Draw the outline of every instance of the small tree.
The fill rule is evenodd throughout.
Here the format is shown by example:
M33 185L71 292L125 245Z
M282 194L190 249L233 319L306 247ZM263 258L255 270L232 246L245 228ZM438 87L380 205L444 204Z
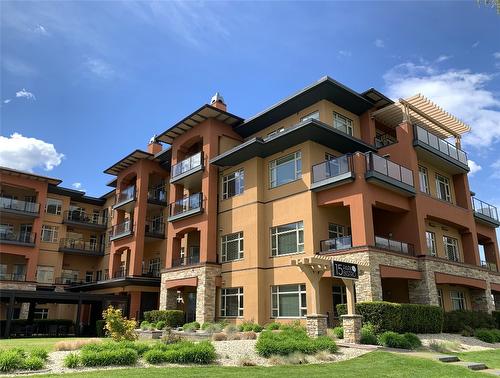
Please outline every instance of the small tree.
M105 326L106 334L110 336L113 340L117 341L126 340L136 340L138 336L135 332L136 324L136 320L129 320L122 316L122 312L121 309L116 309L112 306L109 306L102 314L105 321Z

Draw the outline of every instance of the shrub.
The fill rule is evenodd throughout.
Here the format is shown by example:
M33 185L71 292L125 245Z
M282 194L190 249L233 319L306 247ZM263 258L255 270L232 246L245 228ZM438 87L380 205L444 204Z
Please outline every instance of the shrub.
M31 354L24 362L23 367L28 370L40 370L44 368L45 362L43 359L37 356L32 356Z
M379 343L386 347L404 349L412 349L412 345L410 343L404 336L395 332L390 331L386 331L379 336Z
M167 332L166 333L162 338L162 342L166 344L171 344L176 343L182 340L182 338L181 336L174 333L172 331L170 328L167 328Z
M234 333L238 331L238 327L236 325L232 324L228 324L224 329L224 330L227 334Z
M133 340L137 339L137 335L134 330L135 330L136 324L135 320L129 320L122 316L122 313L120 309L116 309L109 305L108 309L103 312L103 317L106 322L105 325L106 333L110 335L115 341L126 340Z
M239 333L229 333L231 334L227 334L227 340L241 340L241 334Z
M102 341L98 339L84 339L82 340L64 341L60 341L55 344L54 349L57 351L71 351L79 349L84 345L100 343Z
M17 369L22 368L24 360L24 355L19 350L12 349L0 351L0 371L4 372L8 372Z
M201 328L203 330L204 330L209 333L218 333L222 331L225 325L222 323L204 323Z
M218 332L220 333L213 333L212 338L215 341L223 341L227 340L227 335L224 333Z
M496 324L496 328L499 329L500 329L500 311L493 311L492 314L491 314L494 319Z
M151 311L144 312L144 319L151 323L156 323L159 321L165 321L166 325L167 326L172 328L181 326L184 324L185 320L184 312L180 310L153 310Z
M194 321L194 322L187 323L182 326L182 329L186 332L193 332L199 329L200 329L200 325L198 322Z
M246 331L248 332L244 332L240 335L242 340L254 340L258 337L257 336L256 332L252 331Z
M79 366L80 360L79 355L76 353L68 353L70 354L66 355L63 361L63 365L66 367L71 368L75 368Z
M496 335L489 329L479 329L475 331L475 337L480 340L487 343L495 343L496 341Z
M460 351L461 349L461 344L457 342L446 341L442 342L437 341L433 341L429 344L429 348L434 351L440 353L449 353L452 351Z
M32 349L29 356L41 358L44 362L45 361L48 359L48 351L42 348L36 347Z
M265 327L266 330L279 330L280 328L280 323L274 322L270 322L272 323L268 323Z
M422 345L421 341L418 337L418 336L413 333L412 333L406 332L408 333L403 334L403 336L406 340L411 346L411 349L415 349L421 347Z
M443 309L441 307L437 306L414 304L400 304L401 318L401 325L400 332L427 333L440 333L443 327L444 313Z
M238 360L238 365L241 366L255 366L258 364L249 357L247 356L245 357L243 357Z
M496 329L493 329L489 331L494 335L495 339L496 344L497 343L500 343L500 330Z
M378 345L378 340L376 334L375 334L373 325L371 323L367 323L365 324L364 324L361 330L361 335L360 342L361 344L374 345Z
M207 341L197 343L189 342L182 342L170 345L162 344L158 344L152 349L144 354L144 358L148 363L155 364L167 362L170 363L188 363L207 364L213 362L216 358L215 349L211 343Z
M163 320L159 320L156 324L156 329L161 330L165 329L167 325L167 322Z
M338 327L333 328L333 333L337 339L343 339L344 337L344 332L343 327L338 326Z
M496 324L493 316L485 312L470 311L464 310L456 310L458 311L445 312L444 317L443 332L456 333L461 333L467 326L475 330L480 329L490 329L495 328Z
M104 337L105 335L105 324L106 324L105 320L97 320L96 323L96 336L99 337Z
M246 332L250 331L257 332L257 333L262 331L265 328L254 322L252 321L245 321L239 325L238 328L240 332Z
M137 362L138 358L138 353L133 349L123 349L120 348L112 350L103 350L98 352L94 351L82 351L80 355L81 364L86 367L105 366L117 365L122 366L126 366L133 365Z
M153 327L151 323L147 321L142 321L140 325L140 329L143 330L151 330Z

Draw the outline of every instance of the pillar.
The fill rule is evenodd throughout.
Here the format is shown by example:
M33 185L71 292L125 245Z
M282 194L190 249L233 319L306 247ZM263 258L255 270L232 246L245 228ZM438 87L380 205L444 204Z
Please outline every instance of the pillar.
M495 304L493 303L491 289L488 282L485 290L479 289L471 289L469 290L472 308L473 311L487 312L490 313L495 310Z
M37 258L36 260L36 258L32 256L27 259L26 276L26 281L29 281L36 282Z
M76 336L80 336L81 328L81 316L82 302L81 298L79 298L77 306L77 310L75 326L75 330Z
M358 315L352 314L354 315L342 315L341 317L343 324L344 342L348 343L359 344L361 338L362 316Z
M10 338L10 333L11 323L13 315L14 309L15 297L12 295L9 299L7 310L7 314L5 327L4 336L6 338Z
M306 324L307 334L311 337L315 337L322 336L327 334L327 315L317 314L311 315L306 315Z
M129 314L128 318L131 319L139 320L141 317L140 311L141 299L141 292L135 291L129 293L130 298L129 309Z
M220 266L215 266L207 265L200 269L200 272L198 276L198 283L196 291L196 321L201 324L207 322L212 322L215 320L216 308L216 286L215 277L220 275Z

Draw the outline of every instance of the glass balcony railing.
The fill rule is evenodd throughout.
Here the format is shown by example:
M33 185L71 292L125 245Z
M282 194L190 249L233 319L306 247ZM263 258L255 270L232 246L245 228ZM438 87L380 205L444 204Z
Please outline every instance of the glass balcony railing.
M200 261L200 256L198 255L191 255L193 256L188 256L173 260L172 265L174 267L185 266L198 264Z
M66 221L99 226L107 226L107 218L103 217L98 214L92 214L81 211L70 211L64 211L64 220Z
M11 210L28 214L35 215L39 213L39 207L40 207L39 203L20 200L10 198L6 197L0 197L0 210Z
M376 148L380 148L394 144L398 142L396 137L393 135L389 133L385 133L377 136L374 139L374 144Z
M367 172L372 171L377 172L383 175L405 184L414 187L413 172L409 169L371 152L366 154L366 158Z
M61 238L59 248L64 249L74 250L92 253L104 253L104 247L100 244L95 241L86 241L83 239Z
M19 244L25 244L30 245L35 243L35 233L22 231L20 232L14 232L13 230L5 229L0 229L0 242Z
M126 236L132 233L133 229L133 225L131 220L128 220L124 222L113 226L110 230L109 235L111 239L116 238L123 236Z
M26 281L26 276L25 274L9 273L0 273L0 282L1 280L6 281Z
M327 160L321 163L317 164L312 167L312 178L313 184L332 178L339 176L352 171L352 160L350 155L344 155L333 159Z
M135 199L136 192L135 187L134 185L128 187L121 190L119 194L116 195L116 198L115 205L134 199Z
M498 211L496 207L478 199L474 197L472 197L472 203L474 212L480 215L484 216L493 220L497 222L500 222Z
M203 196L202 193L196 193L170 204L169 209L169 216L174 217L186 213L195 212L202 209Z
M166 203L167 201L167 192L165 188L161 187L156 187L158 188L152 188L148 189L148 199L149 201L158 202L162 202Z
M171 178L174 179L179 176L194 169L198 168L202 168L203 164L203 151L201 151L187 158L172 166L171 173Z
M375 235L375 246L378 248L400 253L411 256L415 255L414 251L414 247L412 244L406 243L399 241L381 237Z
M431 133L422 127L415 125L415 137L418 141L423 143L442 153L455 160L467 166L467 154L462 150L458 148L454 145L446 141Z
M146 223L145 227L145 231L146 235L158 237L164 237L165 231L165 225L162 221L156 220L147 220Z
M324 240L320 242L320 253L324 253L352 248L352 236L348 235L349 236L345 236L332 239Z

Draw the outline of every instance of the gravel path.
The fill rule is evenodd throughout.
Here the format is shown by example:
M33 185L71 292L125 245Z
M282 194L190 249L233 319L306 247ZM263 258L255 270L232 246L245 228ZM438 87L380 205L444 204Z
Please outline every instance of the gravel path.
M433 342L437 343L441 343L451 351L461 352L472 351L476 351L500 348L500 343L493 343L495 344L486 343L473 337L466 337L456 334L440 333L442 334L418 334L418 336L421 340L424 346L429 346L429 344Z

